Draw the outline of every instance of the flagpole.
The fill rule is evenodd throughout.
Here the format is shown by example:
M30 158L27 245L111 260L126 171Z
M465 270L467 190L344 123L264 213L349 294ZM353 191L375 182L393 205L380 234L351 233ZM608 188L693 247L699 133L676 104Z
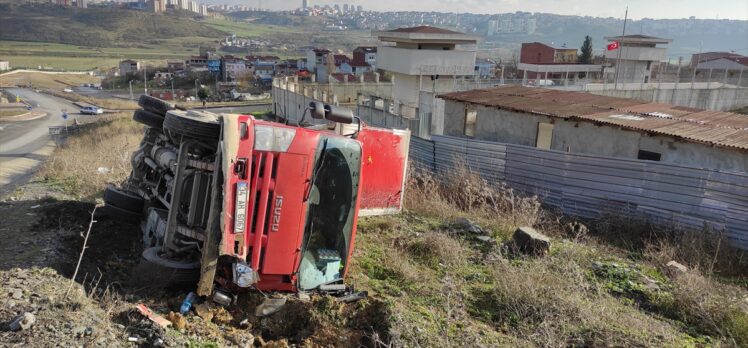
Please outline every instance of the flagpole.
M614 90L617 90L619 71L621 67L620 66L620 61L623 48L622 44L625 37L627 18L628 11L628 7L627 5L626 9L623 27L623 30L620 42L619 41L618 53L616 63L615 77L614 86Z

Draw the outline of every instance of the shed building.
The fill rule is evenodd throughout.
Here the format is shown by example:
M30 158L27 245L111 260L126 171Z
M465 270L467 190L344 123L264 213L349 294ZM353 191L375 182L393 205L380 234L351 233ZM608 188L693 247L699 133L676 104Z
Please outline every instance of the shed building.
M439 95L445 102L444 135L457 136L584 154L657 161L695 167L737 172L748 172L748 116L733 113L711 111L575 92L514 86L513 85Z

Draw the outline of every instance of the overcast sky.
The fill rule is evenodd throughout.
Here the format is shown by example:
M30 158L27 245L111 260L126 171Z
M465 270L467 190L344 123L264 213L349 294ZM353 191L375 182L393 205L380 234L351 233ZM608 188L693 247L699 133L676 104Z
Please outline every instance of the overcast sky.
M586 0L413 0L409 1L397 0L309 0L310 4L326 4L345 3L361 5L366 9L382 11L406 11L410 10L421 11L489 13L502 13L519 11L553 13L557 14L623 18L626 5L629 5L629 18L640 19L645 17L652 18L686 18L692 16L709 19L724 18L748 20L748 0ZM225 0L212 0L211 2L229 2L246 4L254 7L261 1L264 8L289 9L300 7L301 0Z

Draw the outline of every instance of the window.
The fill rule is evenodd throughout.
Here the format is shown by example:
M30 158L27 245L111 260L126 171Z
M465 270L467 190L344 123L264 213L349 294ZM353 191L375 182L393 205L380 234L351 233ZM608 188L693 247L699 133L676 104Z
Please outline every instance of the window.
M656 161L660 161L661 159L661 155L660 153L642 150L639 150L638 155L638 159L643 160Z
M472 109L465 109L464 131L464 135L472 137L475 136L475 132L477 120L477 111Z
M538 128L536 142L536 147L539 148L549 150L551 147L552 138L553 130L553 124L547 123L538 123Z

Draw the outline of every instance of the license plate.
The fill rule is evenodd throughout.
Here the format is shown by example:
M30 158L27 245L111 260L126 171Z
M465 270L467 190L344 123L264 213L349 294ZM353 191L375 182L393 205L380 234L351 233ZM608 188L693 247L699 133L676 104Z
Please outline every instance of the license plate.
M246 228L247 205L248 197L248 184L244 182L237 183L236 196L234 227L234 233L243 233Z

